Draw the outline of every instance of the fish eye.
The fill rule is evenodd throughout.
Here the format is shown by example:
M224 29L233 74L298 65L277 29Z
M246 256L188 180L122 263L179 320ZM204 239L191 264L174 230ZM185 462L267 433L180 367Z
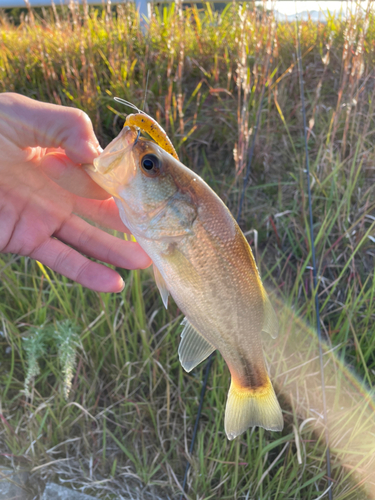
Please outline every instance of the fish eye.
M147 154L142 158L141 163L142 169L144 170L146 174L149 174L154 175L159 173L160 169L160 165L161 163L159 159L156 155L151 154Z

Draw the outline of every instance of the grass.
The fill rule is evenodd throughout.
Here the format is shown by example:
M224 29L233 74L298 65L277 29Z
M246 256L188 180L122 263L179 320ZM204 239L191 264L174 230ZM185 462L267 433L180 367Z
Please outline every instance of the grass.
M280 334L276 341L265 338L265 352L285 416L285 430L279 434L253 429L234 442L227 442L222 425L229 380L228 368L218 354L213 366L194 454L188 452L201 387L202 367L187 375L180 366L177 353L182 316L173 304L165 311L150 272L122 272L127 286L120 295L102 295L87 290L25 258L0 255L0 304L1 464L33 471L29 489L35 494L43 490L46 479L60 480L100 498L177 498L187 458L191 461L187 493L188 499L320 499L327 486L324 437L321 418L321 394L316 338L310 326L315 323L305 174L301 110L295 54L296 25L273 22L272 17L249 8L228 6L221 14L213 11L208 3L203 9L173 7L156 10L144 35L132 6L120 5L115 10L71 8L28 12L17 27L4 13L1 18L0 87L46 101L75 106L88 111L103 146L120 131L126 111L111 99L116 95L142 106L149 71L146 109L167 129L184 163L204 177L236 216L246 161L262 88L266 84L262 116L241 225L254 248L261 273L280 316ZM375 268L374 97L374 54L375 26L373 13L358 11L346 20L328 17L326 24L301 23L301 34L309 141L322 329L328 341L324 358L335 500L375 498L374 458L375 444L373 389L375 382ZM68 396L61 343L48 333L40 350L33 353L39 368L30 375L30 346L37 330L56 331L67 321L76 328L75 366Z

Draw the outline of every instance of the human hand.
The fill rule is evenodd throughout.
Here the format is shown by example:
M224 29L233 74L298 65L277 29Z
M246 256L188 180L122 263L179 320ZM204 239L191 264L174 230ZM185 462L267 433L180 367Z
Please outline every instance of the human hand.
M120 219L114 200L103 190L80 168L79 164L92 162L101 150L93 131L91 121L85 113L77 109L43 103L12 93L0 93L0 252L8 252L31 257L84 286L100 292L119 292L123 287L123 280L117 272L103 265L93 262L79 253L80 252L113 265L130 269L147 267L152 262L137 243L119 239L91 225L77 215L86 217L101 225L123 232L129 232Z

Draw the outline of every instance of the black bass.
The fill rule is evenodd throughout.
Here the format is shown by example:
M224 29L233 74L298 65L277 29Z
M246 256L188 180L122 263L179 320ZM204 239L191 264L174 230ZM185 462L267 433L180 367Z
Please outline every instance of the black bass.
M154 263L155 279L166 307L169 293L186 316L178 353L183 368L189 372L217 349L226 361L231 374L231 382L225 413L225 429L228 439L234 439L252 425L279 432L283 427L282 413L266 369L261 342L262 330L274 337L277 333L277 319L261 281L251 248L233 217L222 201L200 177L155 143L139 137L138 128L126 125L119 135L87 169L90 177L115 198L122 220Z

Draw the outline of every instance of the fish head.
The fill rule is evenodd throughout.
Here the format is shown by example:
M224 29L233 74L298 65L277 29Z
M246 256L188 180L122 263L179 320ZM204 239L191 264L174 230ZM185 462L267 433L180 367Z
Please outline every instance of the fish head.
M122 131L104 150L94 161L92 165L85 167L90 176L104 189L113 196L119 209L122 220L136 237L144 235L151 227L155 228L158 220L158 232L162 226L167 236L168 227L172 234L176 233L176 220L172 224L173 211L170 210L171 200L178 205L179 222L183 224L186 218L191 219L195 209L192 205L191 195L183 188L191 183L194 173L152 141L139 137L139 132L137 128L132 126L125 126ZM169 217L166 224L166 209Z

